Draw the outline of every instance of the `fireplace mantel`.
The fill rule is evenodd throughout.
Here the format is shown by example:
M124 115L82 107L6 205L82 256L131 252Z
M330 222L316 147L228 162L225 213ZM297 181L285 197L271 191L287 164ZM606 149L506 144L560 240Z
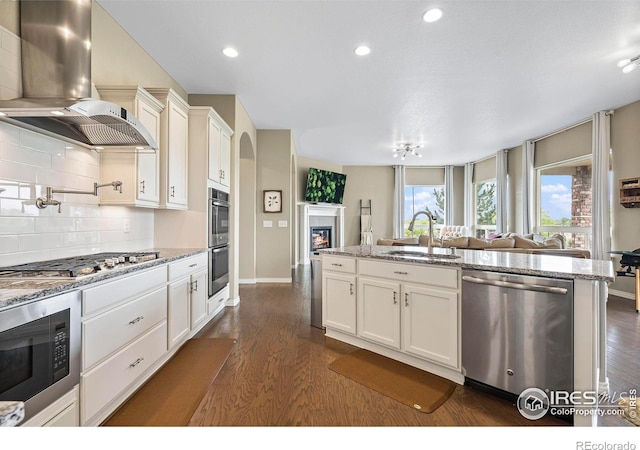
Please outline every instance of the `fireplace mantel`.
M304 203L299 203L299 221L300 225L299 234L299 242L300 264L306 265L310 263L310 225L309 218L315 216L336 217L335 236L335 246L340 247L344 246L344 208L346 207L339 205Z

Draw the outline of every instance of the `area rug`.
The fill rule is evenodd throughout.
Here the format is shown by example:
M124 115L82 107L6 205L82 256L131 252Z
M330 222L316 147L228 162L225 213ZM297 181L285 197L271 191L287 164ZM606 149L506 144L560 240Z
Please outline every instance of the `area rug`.
M226 361L236 340L232 339L206 338L199 338L189 340L164 366L108 419L102 426L186 426L213 381Z
M446 401L454 391L456 384L451 381L386 357L363 349L359 349L352 353L342 356L328 365L330 369L384 395L394 399L424 413L430 413L434 411Z
M632 405L628 397L621 397L618 402L619 407L622 408L623 412L622 417L627 421L632 424L636 426L640 426L640 422L638 402L635 398Z

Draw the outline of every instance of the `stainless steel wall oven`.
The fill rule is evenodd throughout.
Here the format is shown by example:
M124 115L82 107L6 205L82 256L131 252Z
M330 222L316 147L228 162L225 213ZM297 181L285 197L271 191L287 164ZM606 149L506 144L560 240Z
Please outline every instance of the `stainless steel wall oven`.
M0 310L0 401L23 401L25 405L25 421L32 417L69 391L80 381L80 291L74 291L38 301Z
M209 292L209 296L212 296L225 287L229 281L229 251L230 247L229 238L229 217L230 211L229 194L217 190L209 187L209 212L208 216L209 224Z

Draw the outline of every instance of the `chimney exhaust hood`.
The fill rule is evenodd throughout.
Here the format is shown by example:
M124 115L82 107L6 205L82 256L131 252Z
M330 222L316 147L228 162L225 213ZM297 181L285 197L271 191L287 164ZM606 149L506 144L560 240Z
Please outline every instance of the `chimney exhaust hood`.
M106 147L132 148L138 151L147 150L157 150L158 145L143 125L130 113L116 104L91 98L91 0L48 0L42 1L20 0L20 21L22 49L22 75L23 97L10 100L0 100L0 119L7 122L92 149L99 150Z

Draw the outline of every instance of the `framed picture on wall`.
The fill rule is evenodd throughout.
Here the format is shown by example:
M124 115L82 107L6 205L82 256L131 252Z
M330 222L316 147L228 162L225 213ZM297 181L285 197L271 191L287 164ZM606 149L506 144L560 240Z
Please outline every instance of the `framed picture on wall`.
M282 190L264 190L263 193L264 193L263 198L264 205L263 209L265 213L278 213L282 212Z

